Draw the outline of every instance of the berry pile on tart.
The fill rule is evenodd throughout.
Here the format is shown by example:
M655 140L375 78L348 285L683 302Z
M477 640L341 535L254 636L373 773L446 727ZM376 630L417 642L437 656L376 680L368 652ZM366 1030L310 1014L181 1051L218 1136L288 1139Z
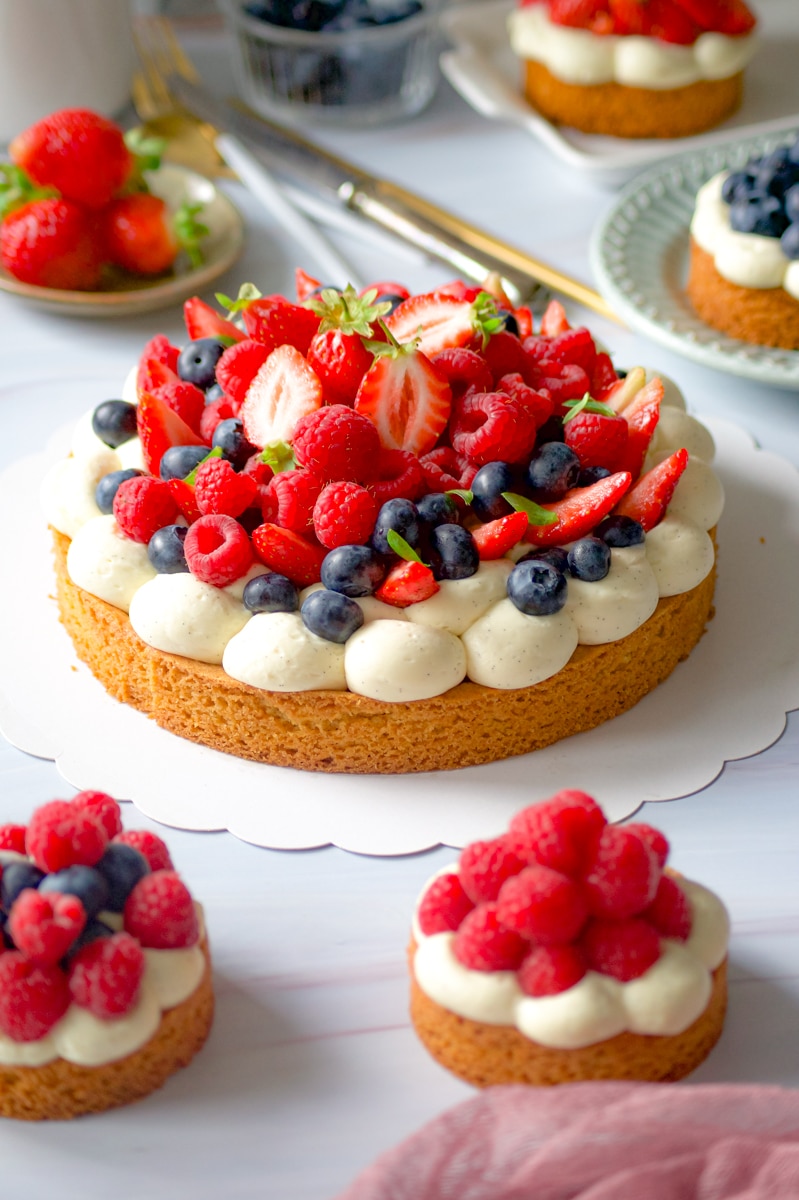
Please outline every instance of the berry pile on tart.
M113 695L149 713L174 732L248 758L311 769L396 772L459 766L532 750L624 711L666 676L702 635L712 599L715 555L711 535L724 503L707 430L682 410L679 394L639 368L619 373L585 328L571 328L559 303L552 302L536 331L529 309L512 309L503 295L456 283L417 297L391 283L356 292L323 287L300 271L295 301L246 286L223 317L197 298L186 304L187 344L178 348L160 334L147 344L123 399L105 401L80 421L71 453L45 480L45 509L56 534L61 615L79 654ZM466 722L472 737L446 739L446 728ZM441 740L420 735L431 721L442 731Z
M478 1086L514 1082L545 1084L602 1078L661 1080L681 1078L706 1057L721 1032L726 1005L727 914L721 902L708 890L665 869L669 846L662 834L646 824L608 825L599 806L582 791L563 790L549 800L520 811L500 837L467 845L454 868L436 875L423 892L415 913L411 950L412 1016L418 1034L437 1061Z
M511 46L524 65L524 88L528 101L550 120L591 133L634 138L668 138L688 136L708 130L731 115L741 102L743 71L755 51L755 17L743 0L522 0L508 19Z
M186 1065L206 1040L213 1013L209 955L199 908L174 868L165 842L148 830L123 831L119 804L105 793L84 790L69 801L56 799L36 809L27 825L0 824L0 1115L25 1119L62 1118L103 1110L138 1099L161 1085L178 1068Z

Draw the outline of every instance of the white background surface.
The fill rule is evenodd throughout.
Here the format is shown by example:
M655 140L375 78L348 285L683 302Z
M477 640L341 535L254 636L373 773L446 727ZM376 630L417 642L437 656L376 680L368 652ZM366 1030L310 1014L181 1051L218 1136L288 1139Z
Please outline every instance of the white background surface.
M426 877L453 857L447 849L398 858L362 857L336 849L284 852L259 849L228 834L171 831L168 836L174 859L206 909L215 958L218 1011L212 1038L192 1067L135 1107L67 1124L0 1123L3 1191L34 1197L50 1194L141 1199L244 1197L331 1199L373 1156L471 1092L430 1060L409 1029L404 955L411 906ZM781 739L762 754L729 764L702 792L672 803L645 806L641 817L660 826L671 840L676 868L717 890L733 914L730 1014L722 1041L692 1079L703 1082L752 1081L799 1086L795 1048L799 1009L799 722L794 712ZM412 187L589 282L587 247L591 229L613 196L552 159L524 133L484 122L445 86L427 115L390 133L329 137L337 150ZM180 338L179 313L98 324L27 311L0 297L0 345L2 353L0 466L43 450L46 437L66 419L59 379L119 379L155 330ZM613 348L618 362L648 361L678 380L697 413L726 419L750 431L764 448L799 465L799 396L710 372L604 320L590 319L593 331ZM34 805L73 791L52 765L0 742L0 819L24 821ZM287 289L303 251L290 243L234 188L251 230L245 266L220 282L227 292L249 277L268 290ZM401 278L417 289L443 280L441 270L367 244L341 240L366 276ZM771 603L799 648L795 595L779 593ZM758 569L732 534L725 554L743 575ZM4 590L19 587L20 563L4 552L1 568ZM32 431L25 409L43 381L48 389ZM34 621L20 631L33 657L42 652ZM135 735L110 747L121 759L139 753ZM657 769L647 763L633 769L643 795ZM294 797L290 772L278 784L287 807ZM745 685L736 699L745 711L759 703ZM753 629L764 613L756 596L748 619ZM4 513L7 524L23 519L21 503ZM768 573L758 579L765 597L775 585ZM127 824L160 828L132 813Z

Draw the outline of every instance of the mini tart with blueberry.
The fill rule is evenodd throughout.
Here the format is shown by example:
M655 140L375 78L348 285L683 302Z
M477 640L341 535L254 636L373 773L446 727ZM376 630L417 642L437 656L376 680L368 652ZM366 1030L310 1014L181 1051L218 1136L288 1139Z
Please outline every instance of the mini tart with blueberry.
M706 323L741 341L799 351L799 138L766 154L752 156L739 170L722 172L710 179L699 191L691 224L690 266L686 292L696 312Z
M0 824L0 922L0 1115L24 1120L65 1119L128 1104L157 1089L202 1048L210 1029L214 1006L209 949L200 908L173 867L166 844L150 831L123 831L119 804L103 792L83 791L69 801L55 800L36 809L27 826Z
M566 790L517 814L501 837L467 845L455 866L436 875L423 891L415 911L409 956L412 981L411 1016L418 1036L437 1062L475 1086L514 1083L541 1085L608 1079L667 1081L683 1078L704 1060L721 1034L726 1008L726 969L729 920L723 904L713 893L665 868L669 846L662 834L646 824L608 825L598 805L583 792Z
M521 0L508 19L511 46L524 65L523 87L528 101L550 121L590 133L629 138L670 138L690 136L717 126L740 106L743 87L743 70L756 50L755 18L743 0Z
M715 575L714 530L724 505L710 432L686 412L677 388L639 368L619 373L586 328L572 328L560 303L552 302L535 330L529 309L513 309L502 293L456 283L413 297L394 283L367 290L317 288L301 273L296 301L245 287L226 318L196 300L187 306L188 343L180 350L160 335L149 342L122 400L105 401L78 423L71 452L45 480L45 508L55 536L59 609L79 656L115 698L139 708L182 737L255 761L321 771L397 773L457 768L529 752L600 724L636 704L690 654L711 615Z

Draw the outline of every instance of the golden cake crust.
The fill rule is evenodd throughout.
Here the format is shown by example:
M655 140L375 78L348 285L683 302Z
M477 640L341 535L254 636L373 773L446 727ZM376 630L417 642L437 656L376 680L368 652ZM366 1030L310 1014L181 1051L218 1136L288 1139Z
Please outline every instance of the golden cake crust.
M461 768L530 752L597 726L627 710L671 674L699 640L711 615L716 568L691 592L661 600L654 615L631 635L615 643L579 647L562 672L530 688L494 690L468 681L433 699L389 704L341 691L270 693L236 681L218 667L152 649L136 636L125 613L75 586L66 572L67 537L54 531L58 610L78 656L114 698L143 711L169 732L240 758L312 771L389 774Z
M791 350L799 350L799 302L782 288L755 289L740 286L727 280L716 269L713 257L691 237L689 277L686 292L698 315L709 325L733 337L747 342Z
M67 1119L124 1105L144 1097L163 1085L169 1076L187 1065L204 1044L210 1030L214 1008L210 954L206 940L200 945L205 959L205 969L200 983L186 1000L163 1012L158 1030L143 1047L122 1059L95 1067L77 1065L60 1058L41 1066L0 1066L0 1116L26 1120Z
M711 997L704 1012L682 1033L669 1036L650 1036L625 1032L590 1046L568 1050L546 1047L527 1038L514 1027L491 1025L458 1016L430 999L420 988L413 974L415 946L412 940L409 952L411 971L411 1020L420 1039L437 1062L470 1084L480 1087L511 1083L522 1083L541 1086L609 1079L657 1082L675 1081L689 1074L707 1057L722 1032L727 1002L727 959L714 971Z
M720 80L701 80L680 88L660 90L639 88L611 82L592 85L575 85L558 80L542 63L526 60L524 64L524 89L527 100L549 120L589 133L631 138L675 138L694 135L714 127L737 110L741 103L743 87L743 71Z

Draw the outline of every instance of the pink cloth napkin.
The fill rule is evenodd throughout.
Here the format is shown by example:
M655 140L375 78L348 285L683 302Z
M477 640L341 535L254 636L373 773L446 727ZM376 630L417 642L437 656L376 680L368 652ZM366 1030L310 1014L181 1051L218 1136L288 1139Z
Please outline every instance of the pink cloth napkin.
M367 1168L337 1200L734 1200L797 1200L799 1196L799 1092L764 1086L663 1084L599 1082L538 1089L516 1085L491 1088L439 1116Z

